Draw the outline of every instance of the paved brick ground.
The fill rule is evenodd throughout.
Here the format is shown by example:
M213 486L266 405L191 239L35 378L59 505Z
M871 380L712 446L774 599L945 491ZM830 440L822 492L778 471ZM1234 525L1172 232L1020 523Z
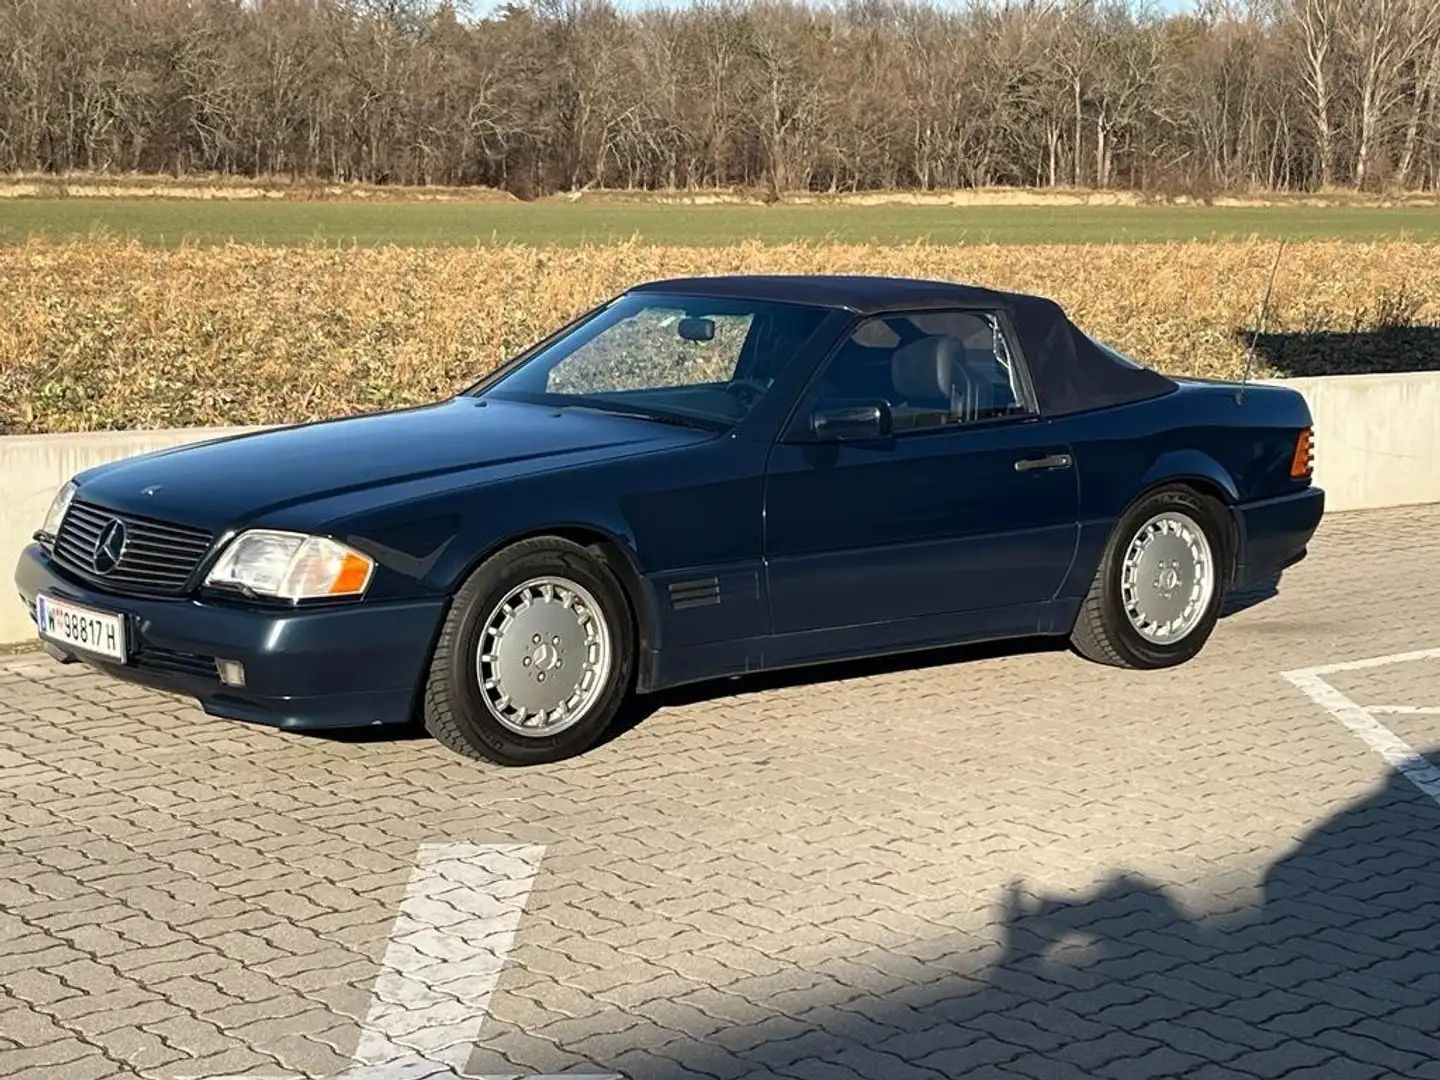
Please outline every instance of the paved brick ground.
M1229 616L1199 661L1167 674L1128 674L1091 665L1063 651L986 651L731 685L732 696L680 695L581 761L510 772L458 761L422 738L311 739L207 719L184 702L117 685L35 655L0 660L0 1074L9 1080L337 1074L349 1065L392 922L421 842L543 843L544 861L469 1065L478 1073L619 1072L641 1080L688 1076L846 1078L1440 1077L1440 809L1280 674L1286 670L1440 645L1440 507L1327 518L1309 561L1285 575L1278 595ZM1337 673L1332 684L1362 705L1440 706L1440 662ZM1440 713L1382 717L1420 752L1440 746Z

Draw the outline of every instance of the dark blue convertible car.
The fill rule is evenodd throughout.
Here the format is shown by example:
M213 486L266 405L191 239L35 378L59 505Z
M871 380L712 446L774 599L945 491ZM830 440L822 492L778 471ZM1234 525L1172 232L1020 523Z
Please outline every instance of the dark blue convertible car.
M1155 670L1191 659L1209 638L1225 594L1301 559L1323 513L1323 492L1312 483L1311 416L1301 395L1283 388L1167 378L1090 338L1048 299L939 282L867 277L733 276L650 282L602 304L444 403L244 435L124 460L87 471L65 485L16 570L18 588L52 654L143 684L193 696L213 715L298 729L408 722L418 716L446 747L508 765L557 760L593 745L627 697L697 680L986 639L1057 634L1096 662Z

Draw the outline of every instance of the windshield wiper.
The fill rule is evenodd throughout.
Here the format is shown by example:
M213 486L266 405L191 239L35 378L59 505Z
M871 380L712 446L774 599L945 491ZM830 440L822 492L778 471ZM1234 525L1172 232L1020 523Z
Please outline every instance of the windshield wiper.
M674 426L706 430L723 430L724 425L717 421L665 412L654 412L606 403L587 402L563 405L561 409L579 409L628 418L644 420Z

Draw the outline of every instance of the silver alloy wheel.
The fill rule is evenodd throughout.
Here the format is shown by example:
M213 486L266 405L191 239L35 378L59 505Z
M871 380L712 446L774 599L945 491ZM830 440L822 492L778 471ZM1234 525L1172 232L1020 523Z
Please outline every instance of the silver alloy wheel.
M1210 543L1201 525L1184 513L1172 510L1153 516L1139 528L1127 547L1121 568L1121 599L1127 618L1138 634L1151 643L1165 645L1181 641L1199 625L1213 597L1216 581L1215 563Z
M594 707L609 677L613 655L611 631L593 594L567 578L548 576L529 580L511 590L494 608L482 627L476 662L481 697L492 715L507 729L522 736L539 737L556 735L577 723Z

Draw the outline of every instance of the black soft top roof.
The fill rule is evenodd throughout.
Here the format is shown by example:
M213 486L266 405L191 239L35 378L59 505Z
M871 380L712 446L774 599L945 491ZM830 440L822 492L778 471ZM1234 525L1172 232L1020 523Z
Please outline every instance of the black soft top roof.
M1015 328L1044 416L1061 415L1148 399L1174 391L1176 384L1162 374L1115 359L1077 328L1057 303L1044 297L943 281L860 275L727 275L650 281L630 291L777 301L840 309L862 316L898 310L946 307L980 307L1004 310Z

